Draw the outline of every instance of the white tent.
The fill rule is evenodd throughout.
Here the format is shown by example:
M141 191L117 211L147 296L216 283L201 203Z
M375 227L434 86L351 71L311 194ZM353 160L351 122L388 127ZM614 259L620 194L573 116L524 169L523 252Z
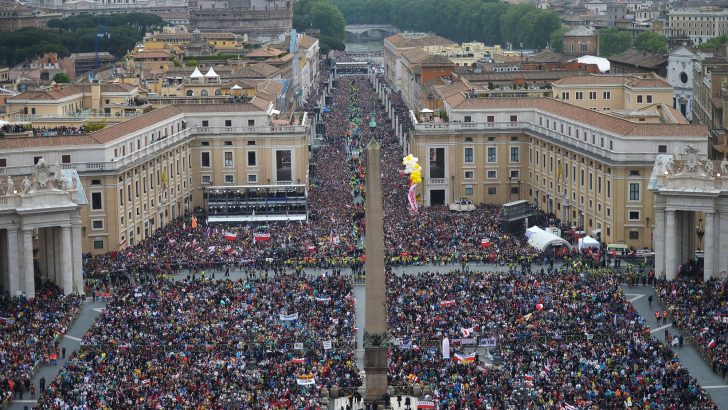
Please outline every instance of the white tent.
M589 236L585 236L585 237L580 238L578 242L578 248L580 252L584 249L589 248L594 248L599 249L600 247L600 243L596 240L593 238Z
M541 232L545 232L545 231L537 226L534 226L530 228L527 228L525 234L526 238L530 238L529 239L534 235Z
M561 246L559 245L567 246L570 250L572 247L568 242L562 238L551 233L544 231L533 233L533 235L527 241L529 245L540 250L540 251L544 251L548 246Z

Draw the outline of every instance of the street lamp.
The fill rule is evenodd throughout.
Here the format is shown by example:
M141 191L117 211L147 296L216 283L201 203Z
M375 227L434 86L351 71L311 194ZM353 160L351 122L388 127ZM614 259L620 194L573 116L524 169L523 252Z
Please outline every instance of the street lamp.
M702 218L700 218L697 226L696 227L696 233L698 237L699 241L699 248L702 250L703 247L702 242L705 232L705 229L704 224Z

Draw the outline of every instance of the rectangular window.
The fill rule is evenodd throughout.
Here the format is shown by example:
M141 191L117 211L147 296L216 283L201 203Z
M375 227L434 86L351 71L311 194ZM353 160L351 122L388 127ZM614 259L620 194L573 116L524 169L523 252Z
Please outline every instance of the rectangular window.
M225 183L234 183L234 175L230 174L226 174L225 176L224 174L224 179Z
M562 92L561 96L562 100L569 100L569 92Z
M92 220L92 229L95 230L102 230L103 228L103 220Z
M231 152L224 152L224 166L227 167L232 167L233 165L233 153Z
M104 247L104 241L102 240L94 240L94 249L103 249Z
M225 126L227 127L231 127L231 120L225 120Z
M487 117L487 122L490 123L494 123L494 116L490 115L488 116Z
M510 122L517 122L518 120L518 119L517 115L511 115L510 118Z
M61 162L65 164L70 163L71 161L71 156L69 155L62 155L62 157Z
M488 193L488 195L496 195L496 187L488 187L487 191Z
M3 168L7 166L7 160L4 158L0 158L0 168Z
M487 147L487 162L492 163L497 162L497 160L496 147Z
M233 144L233 142L231 141L224 141L224 145L227 146L232 146Z
M629 236L630 240L638 240L639 238L639 232L635 230L634 231L630 231Z
M474 161L474 149L471 147L468 147L464 148L464 162L467 163L473 163Z
M102 193L100 192L93 192L91 193L92 205L92 209L95 210L103 210Z
M209 168L211 164L210 159L210 152L202 152L201 155L201 167L204 167Z
M429 177L431 178L440 179L445 178L445 148L430 148L429 153Z
M582 100L583 98L583 92L576 92L575 95L576 95L576 99L578 100Z
M464 179L474 179L474 171L465 171L464 174Z
M202 122L202 126L204 127L208 127L209 125L209 121L207 120L203 120Z
M257 165L256 158L256 152L254 151L248 151L247 156L247 165L251 167Z
M639 221L640 219L640 212L638 211L629 211L629 220L632 221Z
M292 154L291 150L277 150L275 154L276 158L276 181L292 181Z
M520 162L520 147L510 147L510 161L513 162Z
M607 198L611 198L611 182L612 181L608 180L606 182L606 194Z
M597 92L595 91L590 91L589 94L589 99L592 100L596 100L597 98Z
M255 174L248 174L247 177L248 183L257 183L257 175Z
M207 184L211 184L212 180L212 179L211 175L202 175L201 178L201 183L207 185ZM160 196L160 202L161 200L161 194Z
M629 186L629 200L632 201L639 201L640 199L640 184L638 183L630 183Z
M248 122L248 126L255 126L255 120L253 119L249 119ZM251 145L250 143L249 145ZM253 143L252 145L254 145Z
M464 116L464 118L463 122L468 123L472 122L472 117L468 115Z
M513 179L519 179L520 177L520 171L518 170L510 170L510 178Z
M658 153L667 153L667 145L658 145Z
M497 179L497 171L495 170L488 170L487 173L487 178L490 179Z
M473 194L473 187L471 185L467 185L465 188L465 195L470 196L474 195Z
M637 103L642 103L643 101L643 96L641 95L637 95Z
M603 99L606 100L610 100L611 98L611 93L610 91L607 91L603 92Z
M646 98L646 102L648 103L652 103L653 99L652 95L647 95Z

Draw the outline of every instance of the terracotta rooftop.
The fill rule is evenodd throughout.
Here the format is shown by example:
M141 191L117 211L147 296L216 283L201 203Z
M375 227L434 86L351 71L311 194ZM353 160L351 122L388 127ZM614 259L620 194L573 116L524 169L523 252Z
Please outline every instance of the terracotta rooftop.
M457 45L457 43L453 41L437 35L426 34L398 33L386 38L385 41L397 48L416 47L434 45Z
M646 68L654 68L666 63L668 59L666 55L642 51L635 49L629 49L621 53L608 58L609 61L618 63Z
M278 49L272 48L260 48L262 49L255 50L251 52L246 55L248 57L260 57L269 58L276 57L284 53L284 52Z
M666 137L673 136L678 137L683 136L708 137L708 128L702 125L684 124L657 124L635 123L598 112L576 106L553 99L547 98L465 98L460 93L460 97L454 95L446 100L453 109L476 110L486 110L491 109L495 110L512 109L517 110L530 109L542 111L579 122L591 127L601 129L625 136L641 136L645 137L654 136Z
M299 47L302 49L308 49L314 45L318 39L311 36L304 35L300 37L299 42Z

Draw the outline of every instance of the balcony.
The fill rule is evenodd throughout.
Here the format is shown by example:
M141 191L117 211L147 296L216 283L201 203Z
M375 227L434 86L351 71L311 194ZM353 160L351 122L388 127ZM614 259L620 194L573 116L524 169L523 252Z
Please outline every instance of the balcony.
M447 183L447 178L428 178L427 181L428 185L446 185Z

